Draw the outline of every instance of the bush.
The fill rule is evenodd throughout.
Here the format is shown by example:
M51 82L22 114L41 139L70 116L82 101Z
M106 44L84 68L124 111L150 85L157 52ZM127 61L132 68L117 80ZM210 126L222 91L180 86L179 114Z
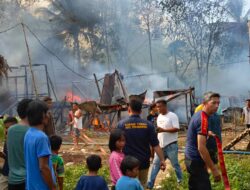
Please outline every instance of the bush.
M0 142L3 142L4 140L4 128L3 119L0 119Z
M232 155L226 155L225 158L226 165L230 184L231 185L231 189L236 190L248 190L250 189L250 185L249 181L250 177L250 156L236 155L238 156ZM183 180L182 184L178 185L176 178L175 173L172 169L170 172L170 177L169 177L161 181L162 190L187 190L188 188L188 174L185 170L183 173ZM217 183L213 182L212 176L210 176L212 187L213 190L224 190L224 187L223 182Z
M77 183L81 176L87 174L88 172L88 171L85 165L81 164L77 164L79 165L66 166L65 169L64 187L64 190L71 190L75 188ZM99 171L99 175L103 177L104 177L105 181L106 179L107 184L110 183L109 170L110 169L106 166L103 166Z

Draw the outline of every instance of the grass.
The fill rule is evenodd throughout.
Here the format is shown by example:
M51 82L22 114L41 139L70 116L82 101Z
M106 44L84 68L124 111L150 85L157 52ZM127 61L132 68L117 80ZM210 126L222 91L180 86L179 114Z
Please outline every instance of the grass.
M226 155L225 158L226 165L230 184L232 190L250 190L250 185L249 181L250 177L250 156L246 156L240 155L241 156L235 155ZM178 186L176 179L175 174L173 170L171 170L170 173L170 177L166 178L161 182L162 190L187 190L188 188L188 174L185 170L183 173L183 180L182 184ZM212 190L224 190L224 186L222 182L218 183L214 183L211 175Z
M3 119L0 119L0 142L3 142L4 140L4 128Z
M228 174L229 179L232 190L250 190L250 185L249 181L250 177L250 156L236 155L226 155L225 158ZM77 165L67 166L65 168L65 173L64 190L72 190L76 185L81 175L87 174L87 168L82 163ZM188 174L185 170L183 173L183 181L181 185L178 185L177 183L175 174L173 170L170 171L170 176L162 180L160 185L162 186L161 190L188 190ZM100 175L104 177L108 184L110 184L109 168L105 165L99 172L99 176ZM212 189L215 190L225 190L222 182L218 183L214 183L211 175Z
M85 165L81 164L76 165L66 166L65 169L64 188L64 190L70 190L74 189L77 183L81 176L87 174L88 171ZM103 166L99 171L99 175L103 177L107 181L105 182L110 183L109 170L108 166Z

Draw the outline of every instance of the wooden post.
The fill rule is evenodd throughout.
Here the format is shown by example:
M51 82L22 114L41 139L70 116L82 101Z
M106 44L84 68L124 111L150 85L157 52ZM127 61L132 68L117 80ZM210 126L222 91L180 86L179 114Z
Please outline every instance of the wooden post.
M23 23L21 23L24 35L25 42L28 56L29 61L29 65L31 73L32 79L33 84L36 98L38 98L38 92L37 87L35 81L35 79L32 67L31 58L28 44L26 36L25 28Z
M110 129L111 129L116 115L117 113L116 111L111 119L110 125Z
M119 122L121 119L121 110L118 110L117 118Z
M188 104L187 97L187 93L185 93L185 100L186 110L186 114L188 125L189 123L188 110ZM186 128L183 129L186 130Z
M122 89L126 103L128 101L127 98L126 90L125 89L119 75L119 72L116 70L115 72L117 75L119 81L122 88Z
M239 135L224 147L223 150L230 150L230 148L231 148L236 144L239 142L245 137L250 134L250 128L246 129L245 131Z
M98 90L99 96L101 99L101 92L98 82L97 78L95 73L93 74L94 76L96 85Z

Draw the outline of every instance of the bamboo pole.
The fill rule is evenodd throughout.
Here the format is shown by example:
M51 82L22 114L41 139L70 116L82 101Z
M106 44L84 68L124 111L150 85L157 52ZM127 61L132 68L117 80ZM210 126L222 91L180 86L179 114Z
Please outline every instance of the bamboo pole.
M36 98L38 98L38 92L37 87L35 81L34 73L32 67L30 52L29 47L27 40L25 29L24 25L25 24L21 23L23 31L24 37L25 42L28 56L29 62L29 67L31 72L32 80L34 88Z

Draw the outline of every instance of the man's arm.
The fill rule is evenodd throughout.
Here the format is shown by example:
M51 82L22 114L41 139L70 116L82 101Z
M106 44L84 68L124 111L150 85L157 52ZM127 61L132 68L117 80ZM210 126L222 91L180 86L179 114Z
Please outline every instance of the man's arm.
M158 156L160 160L161 170L163 170L164 171L166 167L164 155L162 150L159 145L155 146L153 148L156 153Z
M211 159L211 158L208 151L206 147L206 136L202 135L198 135L197 138L198 150L202 158L207 166L211 171L215 180L216 181L220 181L221 179L220 173L219 173L218 169Z
M39 166L41 173L42 176L45 182L51 190L56 190L56 185L54 184L52 176L51 171L48 165L49 160L49 156L44 156L46 157L40 157L39 160Z
M157 132L159 133L166 132L171 133L175 133L179 131L179 129L177 128L173 128L175 127L165 129L160 127L157 127Z

